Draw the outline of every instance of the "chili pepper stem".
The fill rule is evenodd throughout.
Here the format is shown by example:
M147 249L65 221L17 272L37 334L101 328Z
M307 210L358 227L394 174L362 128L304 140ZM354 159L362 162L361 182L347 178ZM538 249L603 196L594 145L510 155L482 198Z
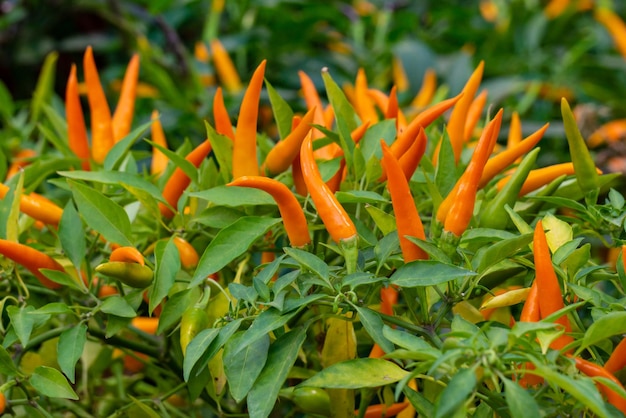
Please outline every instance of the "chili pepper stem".
M356 272L357 268L358 254L358 239L355 235L355 237L345 240L340 240L338 244L342 252L344 257L347 274L351 274Z

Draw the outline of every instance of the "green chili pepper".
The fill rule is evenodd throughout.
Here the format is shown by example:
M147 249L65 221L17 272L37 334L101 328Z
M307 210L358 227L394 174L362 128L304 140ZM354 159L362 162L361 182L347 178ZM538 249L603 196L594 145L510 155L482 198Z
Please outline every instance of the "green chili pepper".
M599 181L595 163L581 134L576 123L574 116L566 99L562 97L561 108L565 132L568 143L578 185L583 192L588 203L596 203L599 191Z
M328 394L323 388L303 387L297 387L289 394L288 398L298 407L298 409L307 414L313 414L327 417L331 416L330 403L330 399Z
M501 229L505 229L510 220L505 208L506 203L512 207L515 203L518 197L519 192L530 171L534 165L540 149L536 148L525 156L510 179L498 194L481 209L480 226L488 228Z
M94 269L98 272L116 279L125 284L131 287L138 288L144 288L149 286L152 282L154 274L151 268L147 266L132 262L127 262L114 261L102 263Z
M187 309L183 314L180 325L180 345L184 356L186 353L186 349L189 344L198 333L208 327L209 323L209 317L206 311L206 306L210 296L210 290L207 286L200 301L195 305Z

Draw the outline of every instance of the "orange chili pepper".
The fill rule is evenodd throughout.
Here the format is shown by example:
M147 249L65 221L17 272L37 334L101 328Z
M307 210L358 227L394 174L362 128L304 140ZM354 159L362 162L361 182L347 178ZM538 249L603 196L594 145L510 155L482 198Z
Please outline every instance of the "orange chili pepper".
M397 88L394 84L391 89L388 100L386 109L381 109L384 110L384 115L386 119L394 119L392 118L398 119L399 110L399 106L397 94Z
M536 145L542 138L549 125L550 124L545 124L544 126L517 144L504 150L488 160L483 171L479 185L479 189L483 187L497 175L501 173L518 159L534 148ZM498 190L502 189L499 185Z
M0 239L0 253L16 263L21 265L31 272L39 281L42 285L49 289L59 289L61 285L50 280L40 272L40 269L50 269L65 272L63 266L50 256L26 245L10 241L4 239Z
M145 263L143 255L135 247L127 246L123 246L117 248L112 251L109 257L109 261L111 261L137 263L143 266Z
M607 371L611 373L615 373L623 369L626 365L626 338L623 338L620 342L614 349L604 366Z
M210 41L210 47L212 54L212 58L215 69L222 84L229 92L235 93L241 91L243 87L242 83L233 62L221 42L217 38Z
M143 317L137 316L139 317L134 317L131 321L131 326L139 330L149 334L156 334L157 328L158 328L159 318L157 317Z
M68 145L75 155L82 160L82 170L89 170L89 160L90 152L88 138L78 90L78 82L76 72L76 65L72 64L70 74L66 85L65 104L65 108L68 131Z
M310 239L308 227L305 215L298 201L291 191L282 183L274 179L260 176L242 176L227 184L230 186L235 186L256 188L264 191L268 193L273 197L277 204L282 218L285 229L290 241L291 245L295 247L303 247L310 243Z
M193 246L187 241L181 237L177 236L173 238L173 242L179 252L179 256L183 269L188 270L192 269L196 267L199 261L199 256L197 252Z
M410 180L426 150L427 142L427 138L423 127L419 132L417 137L411 146L398 160L405 176L409 180Z
M7 170L6 179L8 179L12 177L25 167L30 164L32 159L38 155L34 150L30 149L23 149L18 152L15 155L11 160L11 164Z
M213 114L215 122L215 128L218 133L226 136L234 141L235 135L229 115L227 109L225 105L222 91L221 87L218 87L215 93L213 103Z
M300 155L300 159L303 176L308 192L316 207L317 211L332 239L337 243L357 240L357 235L356 227L334 195L323 181L313 155L312 142L312 136L310 133L302 144Z
M91 117L91 153L93 160L97 163L101 164L114 144L114 140L111 113L100 81L91 46L88 46L84 56L84 64L85 80L87 87L88 99Z
M411 403L404 401L406 402L396 403L388 406L384 404L371 405L367 407L364 417L367 418L384 418L393 417L408 407ZM359 411L355 410L355 415L358 415Z
M524 304L522 311L520 315L520 321L525 322L538 322L541 318L540 309L539 307L538 288L535 280L531 286L530 291Z
M169 178L164 187L162 194L165 199L172 207L176 208L179 198L190 183L192 181L183 170L177 167ZM195 167L199 167L202 162L212 150L211 144L208 139L199 145L187 155L185 159L194 165ZM167 218L171 218L175 213L163 203L159 202L159 208L162 215Z
M513 111L509 128L509 132L507 136L507 149L512 148L522 141L522 134L523 136L521 122L518 111Z
M431 102L436 90L437 86L437 76L435 70L431 68L429 68L425 71L420 89L415 97L411 103L411 107L421 109L427 106Z
M567 9L570 4L570 0L550 0L548 4L545 7L543 11L546 16L550 19L554 19L563 13Z
M483 132L475 149L469 164L464 173L457 182L454 188L441 204L436 215L438 219L443 219L444 225L444 230L449 232L459 238L467 228L472 218L475 202L476 194L481 175L488 158L494 147L500 128L503 111L501 109L487 126Z
M594 16L595 20L602 24L611 36L619 53L626 58L626 25L619 15L607 7L597 7L594 12Z
M450 116L446 129L453 149L455 160L458 164L463 147L464 139L464 131L467 118L468 110L473 100L482 79L484 67L484 61L481 61L466 83L462 91L463 95L455 105Z
M261 172L267 172L271 175L275 175L287 170L292 163L294 159L299 153L301 145L311 128L316 108L312 108L305 114L295 128L281 141L274 146L267 155L261 168Z
M563 175L574 175L574 168L573 163L568 162L553 165L533 170L531 170L520 191L519 196L523 196L549 183L555 179ZM506 176L496 183L497 190L501 190L510 178L510 176Z
M151 125L151 138L154 143L166 148L167 148L167 142L159 116L158 111L154 110L151 115L152 124ZM152 151L151 170L151 175L160 175L166 168L169 160L167 156L155 146Z
M464 126L464 133L463 137L465 142L470 141L474 133L476 126L482 115L483 110L485 105L487 101L488 91L486 90L482 90L471 103L468 109L467 115L466 122Z
M577 369L583 373L590 377L602 377L610 380L623 389L623 386L619 380L611 373L601 366L580 358L574 358ZM609 402L623 413L626 414L626 399L619 394L600 382L596 383L598 388L606 397Z
M391 150L396 158L400 158L402 154L404 154L418 134L420 127L425 128L438 118L445 112L453 106L463 97L459 95L457 96L440 102L428 108L421 112L407 125L405 129L390 146Z
M206 45L203 41L197 41L194 45L194 56L197 61L204 63L208 63L210 59L210 54Z
M393 84L397 87L399 91L403 92L409 89L409 82L407 77L406 72L401 59L395 55L392 60L392 74Z
M139 72L139 66L140 60L138 54L134 54L131 58L127 67L122 83L121 91L115 111L112 117L112 126L114 141L117 142L126 136L130 131L134 114L135 103Z
M353 104L357 114L363 123L367 122L374 123L378 121L378 115L368 94L368 84L364 68L359 68L355 82L355 95Z
M30 195L21 194L19 206L20 211L31 217L48 225L57 226L63 213L63 209L59 207L51 201L44 197L35 193L28 194ZM4 198L10 187L0 183L0 198Z
M367 93L368 97L381 112L385 112L388 106L389 98L385 93L377 89L372 88L368 88Z
M417 245L406 238L406 236L412 236L424 240L426 239L424 229L412 195L410 190L408 181L398 161L393 155L385 142L381 140L381 145L383 152L382 164L388 178L387 187L390 193L393 208L396 215L396 220L400 245L405 263L420 259L428 259L427 254Z
M617 119L605 123L592 133L587 139L587 143L589 147L595 147L606 141L612 142L624 139L626 138L626 119Z
M264 59L256 69L245 92L240 109L233 149L232 166L233 178L237 178L245 175L259 175L259 166L257 158L257 142L256 138L257 130L258 111L260 96L263 85L263 80L266 63Z
M538 298L540 311L542 319L564 308L564 304L561 291L557 277L553 267L548 244L541 220L539 220L535 228L533 243L533 249ZM560 349L572 342L573 338L566 335L562 335L552 342L551 347L556 349ZM560 316L555 322L563 326L566 332L571 332L571 326L567 316Z

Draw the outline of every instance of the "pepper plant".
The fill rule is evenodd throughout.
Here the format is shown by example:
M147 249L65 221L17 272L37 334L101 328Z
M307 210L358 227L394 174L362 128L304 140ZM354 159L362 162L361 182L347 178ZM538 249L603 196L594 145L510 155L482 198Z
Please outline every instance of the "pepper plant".
M117 107L112 113L103 95L90 47L83 63L89 105L83 109L77 87L81 65L71 70L65 99L44 101L34 141L42 160L28 161L2 187L0 226L2 263L1 306L0 392L6 399L6 414L55 416L67 411L78 416L366 416L512 416L571 415L620 416L626 413L624 378L625 203L618 174L598 173L566 98L560 103L565 130L560 137L570 151L571 163L550 167L536 167L545 126L522 141L521 127L505 109L486 107L480 88L484 63L479 63L459 95L416 109L398 101L394 88L388 93L369 88L365 71L356 73L353 88L340 88L328 69L320 68L324 90L314 89L306 72L300 74L306 112L300 116L265 78L266 61L260 62L245 89L237 117L230 115L216 93L212 119L197 127L198 137L170 150L154 114L150 121L131 121L139 60L132 58ZM268 97L278 135L257 131L261 97Z

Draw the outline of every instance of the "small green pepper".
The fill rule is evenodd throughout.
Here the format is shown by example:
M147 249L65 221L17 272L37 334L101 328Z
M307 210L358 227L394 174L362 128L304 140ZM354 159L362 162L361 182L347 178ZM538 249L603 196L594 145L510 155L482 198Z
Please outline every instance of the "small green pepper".
M114 261L100 264L94 269L98 272L116 279L130 287L142 289L148 287L152 282L154 274L150 267L136 263L130 262L124 262Z
M184 356L186 353L186 349L189 344L198 333L209 326L209 317L206 311L206 306L210 296L210 289L207 287L200 301L196 304L188 309L183 313L180 325L180 345Z
M599 191L599 180L595 163L583 138L578 128L576 121L569 105L566 99L562 97L561 104L561 109L566 137L567 139L578 185L581 189L588 203L596 203Z
M512 207L515 203L523 184L534 164L540 149L536 148L525 156L510 179L498 194L481 209L480 226L488 228L503 229L509 224L510 218L506 211L505 206L507 204Z

